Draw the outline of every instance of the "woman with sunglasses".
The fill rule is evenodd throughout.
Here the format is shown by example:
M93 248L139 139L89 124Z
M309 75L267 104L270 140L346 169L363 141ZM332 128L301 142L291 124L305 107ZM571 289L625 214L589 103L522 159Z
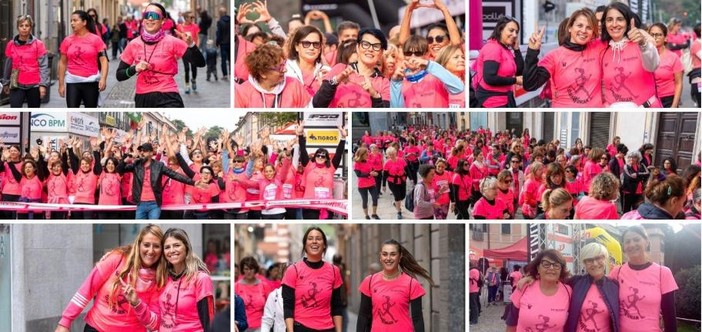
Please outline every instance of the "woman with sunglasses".
M516 107L513 92L513 85L523 85L522 73L524 68L524 62L522 54L519 48L519 24L513 17L504 17L499 19L488 41L482 48L475 63L476 72L473 81L473 85L479 107L490 108Z
M196 17L194 13L190 11L183 13L184 23L176 25L176 30L181 33L191 36L197 48L200 48L200 44L201 42L199 38L200 33L200 29L196 21ZM183 58L186 88L184 93L190 94L191 90L196 93L197 89L196 79L197 77L197 66L189 61L188 59ZM192 71L192 81L190 77Z
M175 77L178 72L178 61L179 57L196 67L202 67L206 65L203 55L197 47L192 35L176 31L177 38L166 33L162 28L166 11L162 5L157 3L151 3L146 6L141 24L140 36L129 43L120 57L121 61L116 73L117 81L124 81L137 75L136 82L135 104L136 108L147 108L170 107L183 108L184 106Z
M454 170L454 174L451 183L451 200L455 205L455 211L457 219L469 220L469 210L471 198L472 182L472 178L469 171L470 163L464 159L460 159L457 164L457 166Z
M248 80L239 85L235 91L235 108L304 108L310 106L312 97L300 81L292 77L285 76L286 70L286 62L283 49L276 45L265 44L258 47L246 56L245 62L249 72Z
M132 244L115 248L103 256L96 264L64 310L55 332L69 332L73 321L75 321L92 300L93 304L84 319L86 323L84 331L88 332L103 331L125 331L142 332L159 330L159 297L166 282L166 263L163 257L162 242L164 236L159 226L150 224L142 228Z
M433 3L428 4L420 0L411 0L405 8L405 12L400 26L399 39L399 43L402 47L411 37L411 22L413 11L419 8L432 8L441 11L445 23L431 24L427 29L427 33L426 37L429 47L429 52L427 56L427 60L433 60L437 58L440 50L449 45L461 46L462 42L461 38L461 34L449 10L441 0L433 0Z
M296 29L292 37L287 46L287 50L288 58L286 62L286 66L285 75L296 79L304 85L310 96L314 96L321 84L321 78L330 68L322 63L322 48L324 45L324 40L322 32L316 27L311 25L307 25Z
M94 108L98 107L99 92L105 90L109 66L106 51L106 46L95 30L96 26L90 16L85 11L77 10L71 14L71 26L74 32L62 41L59 50L61 55L58 67L58 91L60 96L66 98L67 107L76 108L82 105L87 108Z
M661 62L653 39L646 31L638 28L634 14L627 5L619 2L613 2L605 8L602 20L602 41L606 43L607 47L601 55L602 67L602 81L604 96L604 106L610 106L620 104L627 106L662 107L660 100L656 94L655 76L654 72Z
M506 332L525 331L561 332L566 324L568 316L569 306L573 292L572 288L565 283L570 274L567 269L566 262L561 253L553 248L541 251L525 268L525 274L537 281L523 289L516 289L510 298L511 304L507 311L506 326Z
M601 88L601 60L600 55L606 44L596 40L598 24L594 13L588 8L582 8L572 13L566 27L568 34L565 43L547 54L542 59L538 60L542 39L544 35L545 26L538 32L534 32L530 38L526 56L523 80L525 90L534 91L549 81L552 94L552 107L603 107Z
M291 161L289 157L282 158L282 167L277 169L275 165L269 163L264 166L263 171L263 175L256 180L249 180L238 178L234 181L238 181L247 188L255 188L260 194L253 200L274 201L283 199L283 183L290 167ZM269 208L259 210L260 219L285 219L287 209L279 207Z
M385 108L390 106L390 82L377 67L383 58L383 51L387 49L387 41L382 31L372 28L364 28L358 33L355 50L357 61L346 64L342 63L337 63L326 76L318 92L313 99L313 106L317 108L331 107L336 108Z
M514 191L512 187L512 183L514 180L513 174L508 170L503 170L498 173L497 178L497 193L496 200L502 201L507 208L508 214L509 212L509 217L504 219L514 219L515 215L516 202L516 196Z
M379 252L379 262L383 270L365 277L358 288L361 295L361 302L359 306L356 331L368 332L373 331L424 331L424 325L422 309L422 298L426 293L417 277L422 277L433 287L434 282L426 269L420 265L409 251L396 240L391 239L383 242Z
M669 39L668 34L668 28L662 23L655 23L649 27L648 33L654 38L656 47L660 58L660 63L654 72L656 85L656 90L659 97L664 108L677 108L680 103L683 86L683 77L684 69L679 56L676 52L667 48Z
M41 100L46 94L46 90L49 85L49 70L47 52L44 43L33 35L34 21L30 15L22 15L17 18L17 25L18 33L12 40L7 43L5 50L5 71L1 80L5 86L3 91L9 94L10 108L21 108L26 100L29 108L40 108Z
M624 264L613 268L609 274L610 278L620 285L618 297L620 304L620 325L619 330L623 332L648 331L677 331L675 291L679 288L671 271L668 267L660 265L652 261L649 255L650 241L645 229L640 224L627 228L622 234L622 248L628 261Z
M185 200L190 204L194 204L198 205L212 203L219 203L220 187L219 181L213 180L213 169L209 165L205 165L200 168L199 175L199 179L205 186L187 186L185 189ZM198 210L192 211L192 216L196 219L210 219L210 212L204 208ZM186 214L186 218L188 217L190 210Z
M390 107L395 108L409 107L414 108L425 108L429 107L448 108L450 95L456 95L464 91L463 81L432 60L428 60L429 50L427 40L420 36L411 36L403 46L403 51L405 59L398 67L392 78L390 89L391 96Z
M92 20L93 24L94 24L95 28L93 33L100 37L103 41L104 42L106 41L106 37L108 30L107 26L103 25L100 21L99 16L95 8L90 8L86 11Z
M337 146L334 157L330 160L328 149L321 148L317 149L313 155L314 159L311 163L306 146L306 138L302 122L296 128L301 154L300 157L300 162L304 170L304 199L333 199L334 173L339 166L344 155L345 141L347 134L346 129L339 127L340 140ZM303 209L303 219L327 219L328 215L326 210Z

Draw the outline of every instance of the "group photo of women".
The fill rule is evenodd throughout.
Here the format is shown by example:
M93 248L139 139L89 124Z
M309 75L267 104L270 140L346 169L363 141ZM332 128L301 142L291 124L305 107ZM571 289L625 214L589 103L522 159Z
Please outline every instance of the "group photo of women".
M455 286L454 294L438 292L437 266L446 267L458 276L464 276L462 263L438 256L462 250L464 243L445 249L432 249L427 245L385 236L402 231L415 232L418 237L423 230L410 231L411 225L304 225L269 224L265 225L241 225L235 227L236 254L239 258L235 275L235 292L243 304L235 308L235 318L238 331L440 331L439 322L434 317L459 322L451 328L463 330L463 317L457 316L465 306L465 298L459 290L464 281L456 279L442 281L449 287ZM437 225L437 231L443 236L452 231L464 231L464 225ZM276 244L268 243L270 235L262 237L254 235L247 230L251 228L269 234L283 234ZM367 232L380 232L368 240L366 248L351 248L358 242L371 234ZM431 303L427 300L433 295L442 297L443 303ZM291 247L289 256L276 250L281 247ZM359 251L368 258L352 257L353 251ZM430 266L428 259L435 256L434 267ZM449 319L447 315L457 315L455 319Z
M481 9L478 5L471 13L470 20L483 27L483 35L471 36L470 49L477 53L470 61L470 106L480 108L546 107L561 108L700 108L700 29L699 16L687 18L688 10L700 10L693 8L672 8L672 2L662 1L658 12L647 3L620 1L597 1L590 4L563 10L559 1L551 9L557 15L520 13L513 16L503 15L498 18L484 19L480 16ZM526 21L537 22L534 28L521 26Z

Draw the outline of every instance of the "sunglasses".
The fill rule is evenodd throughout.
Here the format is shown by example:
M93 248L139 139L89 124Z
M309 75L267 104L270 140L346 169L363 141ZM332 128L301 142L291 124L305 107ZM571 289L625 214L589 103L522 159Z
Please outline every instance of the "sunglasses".
M519 163L519 160L511 160L511 163Z
M382 44L380 43L371 43L367 41L363 40L362 40L360 44L361 48L367 50L372 48L373 51L380 51L382 47Z
M245 161L241 160L234 160L233 163L242 163Z
M323 154L318 154L314 156L317 158L327 159L327 156Z
M303 48L308 48L312 47L315 49L320 49L322 44L321 43L321 42L320 42L300 41L299 44L302 45Z
M143 12L143 19L146 20L161 20L163 16L162 15L161 13L155 12L153 11Z
M501 182L505 183L510 183L514 180L512 179L506 179Z
M405 51L404 54L405 57L409 57L413 55L419 57L423 56L424 54L424 52L418 51L413 51L415 52L409 51Z
M437 43L441 43L446 39L447 39L445 35L438 35L440 36L432 37L426 37L428 44L433 44L435 40L436 42Z

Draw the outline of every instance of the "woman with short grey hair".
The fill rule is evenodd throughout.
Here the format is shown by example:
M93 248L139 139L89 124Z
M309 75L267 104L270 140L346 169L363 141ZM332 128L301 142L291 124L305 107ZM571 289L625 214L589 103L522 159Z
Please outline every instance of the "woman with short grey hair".
M627 153L625 160L626 160L626 164L622 170L620 178L622 183L621 187L622 193L622 209L623 213L631 211L641 200L643 195L645 184L650 174L646 166L641 161L641 155L639 151L634 150Z

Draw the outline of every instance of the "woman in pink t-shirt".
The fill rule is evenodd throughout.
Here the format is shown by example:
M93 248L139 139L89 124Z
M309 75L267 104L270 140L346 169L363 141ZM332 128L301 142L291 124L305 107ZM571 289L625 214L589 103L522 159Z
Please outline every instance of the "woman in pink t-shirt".
M619 193L620 184L618 179L612 174L607 171L596 176L592 181L590 185L588 195L581 199L575 207L574 219L593 219L598 220L611 219L619 219L616 206L613 202L617 200Z
M538 56L541 46L541 41L544 34L544 28L532 34L529 43L529 47L525 58L524 87L526 91L534 91L549 81L552 94L553 107L603 107L601 88L601 63L600 54L606 45L598 41L593 41L597 36L598 23L594 13L588 8L582 8L572 13L566 26L568 36L563 44L547 54L538 62Z
M158 331L165 332L206 332L210 330L210 325L214 316L214 290L212 281L207 268L203 261L194 253L189 237L184 230L177 228L169 228L163 236L163 251L166 263L164 264L168 274L166 282L158 299L160 314L160 325ZM128 297L131 302L134 297Z
M380 332L409 331L424 331L424 325L421 305L422 297L427 293L416 277L421 276L434 287L434 282L426 269L419 264L408 250L395 240L391 239L383 242L379 254L379 260L383 270L364 278L358 289L361 294L361 301L358 312L357 324L357 331Z
M545 332L562 332L567 320L572 288L564 283L570 274L567 269L565 260L560 252L554 249L548 249L540 252L525 268L526 274L537 281L522 290L518 289L510 297L512 305L507 314L506 325L506 332L540 331Z
M628 260L624 265L615 267L608 276L620 283L619 295L620 305L620 331L625 332L654 331L661 331L660 324L660 317L662 316L664 331L677 331L676 315L675 292L678 288L670 268L652 262L647 252L650 242L645 229L639 224L626 229L622 235L622 248Z
M88 155L80 158L74 153L74 147L68 148L69 159L74 181L74 197L73 204L91 205L95 205L95 193L97 189L99 177L102 172L102 166L100 162L101 157L97 145L97 140L91 141L92 157ZM72 211L72 219L92 219L94 216L94 210L86 210L84 211ZM83 154L89 153L91 152L86 150ZM76 140L76 144L79 144L79 140Z
M341 331L342 325L342 316L343 308L341 298L343 279L339 268L332 264L323 261L322 259L328 247L326 235L321 228L314 226L307 229L303 238L303 259L288 267L282 279L282 292L285 323L287 331L305 331L312 332L316 331L325 332Z
M537 215L534 219L547 219L560 220L571 219L571 212L573 208L573 198L567 190L563 188L558 188L554 189L548 189L543 192L540 201L540 206L543 212Z
M269 294L273 289L269 288L268 284L257 277L259 266L258 262L251 256L247 256L242 258L239 264L239 268L243 277L235 283L235 291L244 301L247 321L249 325L247 330L259 331L262 324L262 319L267 298Z
M87 12L81 10L77 10L72 13L70 23L74 33L66 37L61 43L59 50L61 54L58 67L58 91L60 96L66 98L67 108L77 108L82 104L87 108L94 108L98 107L99 92L105 90L108 72L108 61L106 53L106 46L102 38L96 34L94 22Z
M22 167L22 173L20 177L16 176L20 174L14 174L21 187L21 194L19 200L21 202L39 203L42 201L43 183L46 176L45 172L46 168L43 156L38 155L37 162L31 159L25 160ZM18 219L44 219L44 215L39 211L35 211L19 210L17 214Z
M403 219L402 210L402 203L406 197L407 187L406 188L407 179L406 170L408 167L404 159L397 158L397 150L393 147L391 147L386 150L386 155L387 159L383 169L382 191L385 193L386 183L389 187L393 197L395 208L397 212L397 219Z
M541 207L541 199L544 192L549 189L564 188L566 187L565 174L565 169L558 163L553 162L546 165L546 170L544 175L544 179L536 193L537 205L537 214L544 212Z
M121 194L120 190L121 182L121 176L116 171L117 166L119 163L117 159L113 157L109 157L105 162L104 172L100 175L98 180L99 192L99 196L98 205L121 205ZM100 211L98 215L100 219L118 219L116 214L110 211Z
M63 312L55 332L69 332L72 323L93 300L93 305L85 317L85 331L95 331L116 332L120 331L137 332L156 331L159 326L159 296L166 281L166 264L162 256L162 247L163 233L159 226L149 225L142 229L132 244L116 248L105 255L96 265L74 295Z
M378 196L378 192L376 186L376 181L375 177L380 173L374 170L371 164L368 160L368 150L365 148L359 148L356 152L354 158L354 172L359 181L357 185L362 201L362 206L366 219L370 220L371 218L368 213L368 195L370 194L373 206L372 217L375 219L380 219L377 214Z
M601 39L606 45L605 51L601 53L602 68L603 100L605 106L617 105L649 108L662 106L656 92L654 72L661 62L652 37L644 30L638 28L632 11L626 4L619 2L613 2L605 8L602 20L603 29Z
M455 45L450 45L441 49L436 59L436 62L462 81L464 81L466 69L465 64L465 55L463 47ZM449 108L466 108L465 99L465 90L457 94L453 94L449 96Z
M479 107L489 108L502 107L516 107L513 91L514 84L522 85L522 74L524 67L524 60L519 47L519 23L513 18L506 16L499 19L488 41L482 48L475 63L476 72L473 81L473 85Z
M439 158L435 164L435 173L430 185L432 190L437 193L443 192L443 194L436 196L436 202L440 206L434 209L434 213L435 219L446 219L449 211L451 203L449 190L450 188L450 184L453 178L453 172L447 170L447 163L445 159Z
M660 59L660 63L655 72L656 89L661 102L665 108L677 108L680 102L683 88L683 75L684 69L678 53L667 48L666 45L670 40L667 27L661 23L654 23L648 30L649 34L655 39L655 43Z
M605 166L608 158L605 151L601 148L594 148L590 150L588 155L588 159L585 163L582 174L583 174L583 184L586 189L586 194L588 194L590 185L595 176L596 176L604 171L603 167L601 166L603 159L605 162Z
M503 200L496 200L498 188L497 186L498 180L494 177L487 177L480 181L480 191L482 196L475 204L472 211L474 219L486 219L490 220L501 219L509 219L510 216L509 209Z
M191 36L197 48L199 48L202 41L199 41L200 29L196 21L196 14L188 10L188 12L183 13L184 23L176 25L176 30L181 33ZM197 74L197 66L184 57L183 60L185 77L185 85L186 83L185 93L188 94L191 92L191 87L193 92L197 92L197 86L196 82ZM190 75L192 75L192 80L190 80Z
M538 198L538 190L543 180L544 165L540 162L534 162L530 164L529 173L529 177L525 182L519 195L518 203L521 208L521 212L525 219L533 219L537 214Z
M178 72L178 59L182 58L194 67L203 67L207 64L195 41L197 34L193 35L176 31L177 38L166 33L162 28L166 11L162 5L157 3L150 3L144 10L139 37L132 40L127 45L120 58L121 60L116 75L118 81L124 81L134 76L138 76L136 82L135 107L140 108L147 107L151 108L170 107L183 108L184 106L175 78Z
M6 73L11 76L2 77L2 81L5 85L4 92L10 94L10 106L13 108L21 108L26 100L29 108L39 108L41 99L45 96L47 87L50 83L49 73L48 58L45 46L43 42L31 34L34 27L34 21L30 15L20 15L17 20L17 25L18 33L12 40L8 42L5 49L6 67L10 67L11 71ZM12 81L13 72L17 73L15 85Z
M502 201L507 207L509 213L509 217L505 219L515 219L516 201L516 195L512 187L512 182L515 180L512 172L506 169L499 172L497 178L498 181L497 186L497 195L496 199Z
M328 72L331 68L322 63L322 49L325 45L322 32L315 26L311 25L307 25L296 29L290 39L286 49L288 58L286 62L286 66L285 75L296 79L305 86L305 90L312 96L318 91L322 82L321 77Z

